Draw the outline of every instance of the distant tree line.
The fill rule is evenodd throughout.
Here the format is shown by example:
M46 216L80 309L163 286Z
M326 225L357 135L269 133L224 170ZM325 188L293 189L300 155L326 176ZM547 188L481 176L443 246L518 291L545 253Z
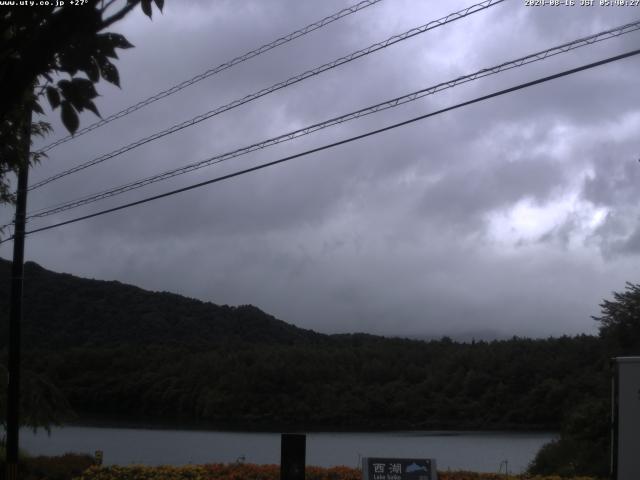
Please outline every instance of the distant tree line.
M597 339L588 336L545 340L514 339L509 341L462 344L446 341L421 342L361 337L354 335L319 344L275 345L249 343L211 349L152 345L144 347L77 347L63 351L41 350L31 351L28 357L30 368L45 375L64 392L73 408L86 416L124 416L132 419L203 420L211 424L241 428L281 428L446 429L558 429L565 414L584 399L586 392L594 392L603 387L597 372L601 348Z

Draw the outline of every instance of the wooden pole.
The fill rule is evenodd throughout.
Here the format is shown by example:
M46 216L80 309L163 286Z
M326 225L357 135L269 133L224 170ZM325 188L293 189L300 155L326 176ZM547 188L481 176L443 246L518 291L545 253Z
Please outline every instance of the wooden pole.
M27 197L30 144L31 120L31 107L29 104L23 134L25 156L18 172L18 182L16 196L16 204L13 247L13 255L9 317L9 344L7 406L6 420L7 428L6 451L7 473L7 480L18 480L19 423L20 385L20 348L21 344L20 329L22 317L23 284L24 262L25 225Z

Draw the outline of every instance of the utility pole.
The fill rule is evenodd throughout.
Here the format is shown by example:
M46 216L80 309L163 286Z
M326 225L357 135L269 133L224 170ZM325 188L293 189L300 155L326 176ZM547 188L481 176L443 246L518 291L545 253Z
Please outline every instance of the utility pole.
M6 422L7 427L6 450L7 480L18 480L19 423L20 383L20 329L22 318L25 226L30 148L32 111L31 104L27 103L26 119L22 134L24 157L18 171L18 180L16 196L16 206L14 226L13 253L10 306L9 313L9 348L8 371L7 405Z

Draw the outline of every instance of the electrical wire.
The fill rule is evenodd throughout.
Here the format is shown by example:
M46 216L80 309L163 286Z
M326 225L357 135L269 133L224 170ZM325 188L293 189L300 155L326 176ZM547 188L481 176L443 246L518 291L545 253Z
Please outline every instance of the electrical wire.
M222 181L289 161L295 159L375 135L463 107L553 80L640 54L640 48L628 52L584 65L501 90L438 110L378 129L292 155L270 162L262 164L205 181L122 205L47 226L38 228L25 232L25 235L45 231L132 207ZM0 242L1 245L14 237L10 237Z
M60 145L132 113L201 81L241 63L271 50L323 27L345 17L377 3L383 0L364 0L302 28L252 50L180 83L158 93L122 110L83 128L74 133L61 138L40 149L38 153L44 153Z
M398 97L299 129L228 152L210 157L201 161L167 171L104 191L79 198L33 212L28 215L27 219L40 218L65 211L108 198L161 181L229 160L233 158L304 136L329 127L402 105L449 88L481 78L549 58L556 55L635 31L640 30L640 19L636 21L581 38L487 68Z
M379 42L323 65L294 76L288 79L202 114L149 136L136 141L111 152L100 156L82 164L42 180L30 186L28 190L33 190L66 176L98 164L168 135L197 124L203 121L274 92L352 61L418 35L504 2L506 0L486 0L418 27L413 28L401 34L393 36L383 41Z

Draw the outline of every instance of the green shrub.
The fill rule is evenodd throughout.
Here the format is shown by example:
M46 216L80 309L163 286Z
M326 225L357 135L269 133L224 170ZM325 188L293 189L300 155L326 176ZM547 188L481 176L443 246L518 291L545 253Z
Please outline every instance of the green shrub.
M529 474L546 475L559 475L563 477L586 475L603 478L608 476L610 463L609 420L609 408L608 401L589 399L577 406L567 417L564 422L560 438L543 446L535 457L528 470Z
M80 475L87 469L94 464L94 459L91 455L67 453L61 456L48 457L44 456L31 457L21 455L19 463L20 480L70 480ZM6 469L5 455L3 450L0 460L0 480L4 480Z

